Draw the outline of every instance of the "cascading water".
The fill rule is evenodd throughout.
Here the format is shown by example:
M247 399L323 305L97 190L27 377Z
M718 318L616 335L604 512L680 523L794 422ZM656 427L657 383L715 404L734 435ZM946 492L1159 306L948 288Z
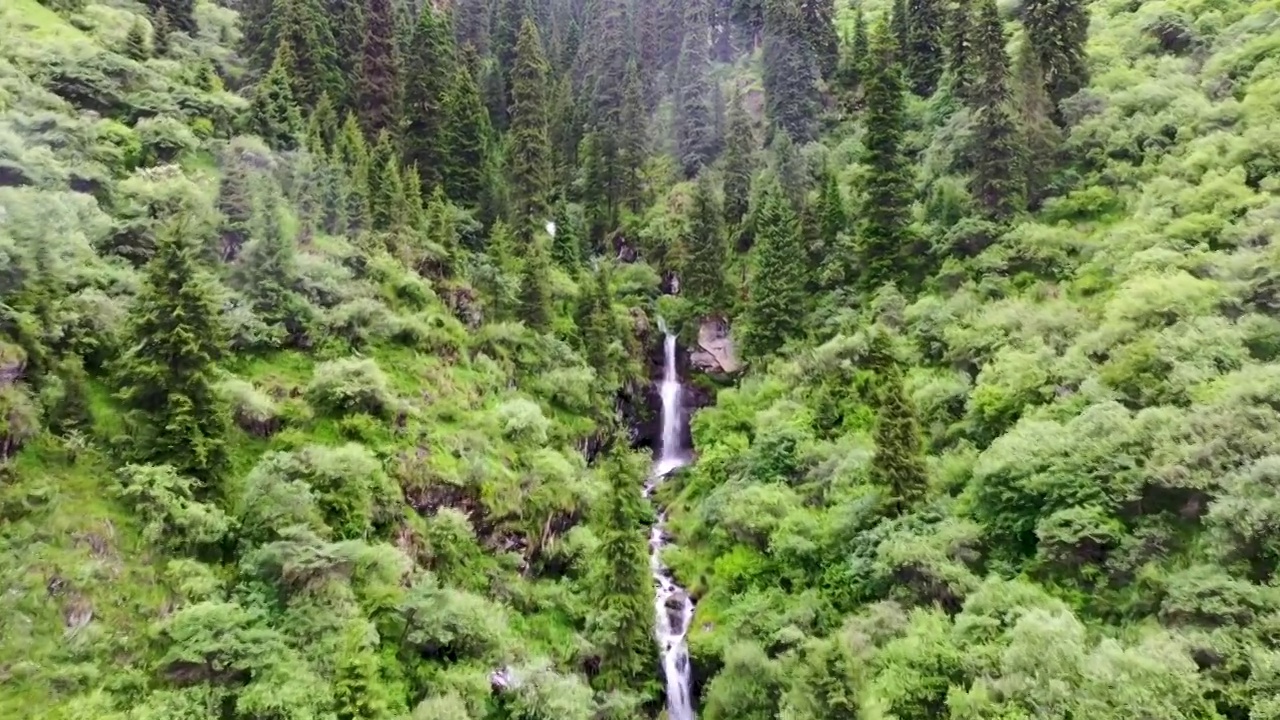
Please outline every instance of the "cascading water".
M666 685L668 720L694 720L691 692L691 670L686 638L693 613L693 604L687 593L675 583L670 572L661 561L661 553L667 542L665 531L666 513L662 511L653 526L650 535L650 566L655 585L656 634L662 656ZM645 496L651 498L658 484L671 472L688 463L688 456L681 446L682 392L676 365L676 339L660 321L664 335L664 371L660 389L662 414L660 446L652 474L645 486Z

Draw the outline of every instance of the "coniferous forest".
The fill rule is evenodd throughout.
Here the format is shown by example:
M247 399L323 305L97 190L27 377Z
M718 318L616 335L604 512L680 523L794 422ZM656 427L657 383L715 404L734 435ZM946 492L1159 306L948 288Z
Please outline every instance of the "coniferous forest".
M696 712L704 720L1274 720L1280 706L1280 0L0 0L0 718L52 720L660 720L667 717L646 538L661 507L672 544L662 558L697 604L688 637ZM694 455L646 500L666 328L676 334Z

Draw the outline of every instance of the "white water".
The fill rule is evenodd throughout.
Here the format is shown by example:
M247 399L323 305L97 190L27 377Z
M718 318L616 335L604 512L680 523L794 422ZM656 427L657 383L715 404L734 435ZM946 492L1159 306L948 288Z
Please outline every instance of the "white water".
M691 670L686 639L693 612L693 604L687 593L675 583L670 572L660 561L661 550L667 545L665 531L666 515L662 512L650 532L650 566L655 585L656 634L662 656L665 677L668 714L669 720L694 720L691 692ZM681 446L682 388L679 381L676 364L676 338L668 332L664 323L664 373L660 389L662 411L659 453L651 477L644 487L645 497L651 497L656 488L669 473L687 464L688 456Z

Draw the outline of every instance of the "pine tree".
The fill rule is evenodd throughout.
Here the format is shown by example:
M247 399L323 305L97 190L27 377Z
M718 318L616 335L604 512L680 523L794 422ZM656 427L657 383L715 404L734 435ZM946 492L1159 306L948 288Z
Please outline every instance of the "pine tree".
M428 266L420 265L419 271L431 277L446 278L456 275L461 261L457 227L454 218L454 209L449 203L442 189L436 187L424 211L424 224L426 228L426 238L433 247Z
M707 77L709 69L709 33L704 5L707 0L686 0L685 30L675 76L676 108L675 128L677 156L686 178L691 178L714 159L715 132L712 115L710 84Z
M220 256L225 261L234 260L252 234L254 218L254 201L248 168L239 157L231 155L223 165L216 202L216 206L221 216L218 231L220 243Z
M1023 20L1030 43L1035 52L1044 78L1045 86L1054 107L1054 119L1060 126L1065 124L1060 108L1062 101L1080 91L1089 81L1085 47L1088 35L1089 19L1084 0L1028 0L1023 8Z
M319 0L276 0L269 27L260 53L268 53L285 44L290 45L293 51L291 66L286 69L295 100L302 108L313 108L323 94L328 93L333 97L342 97L346 93L342 69L339 63L338 50L329 18Z
M852 108L857 91L861 88L863 78L866 72L869 52L865 17L860 3L856 9L852 33L842 49L836 81L843 94L845 107Z
M890 19L890 29L893 39L896 53L903 53L910 43L910 17L907 7L907 0L892 0ZM903 61L902 55L898 55L899 61ZM868 62L875 62L874 58Z
M641 169L648 158L648 126L641 77L637 64L631 61L628 65L619 124L620 130L619 164L622 170L619 199L620 204L635 213L641 212L644 200L641 179Z
M753 210L755 241L752 251L752 271L749 279L743 338L744 351L750 358L764 358L775 353L788 341L800 336L806 308L807 263L803 260L806 254L795 213L774 175L768 173L762 181Z
M551 267L548 250L540 235L531 239L525 247L525 254L521 270L520 293L520 319L530 328L540 332L545 332L551 328L551 295L549 286Z
M139 62L145 61L151 57L151 49L148 39L147 24L141 19L137 19L131 26L126 38L124 51L127 56Z
M689 226L685 259L681 274L681 289L701 316L724 313L728 308L728 296L724 274L727 261L727 248L720 205L716 197L710 173L705 171L698 176L689 211Z
M518 237L529 239L546 220L551 177L547 106L548 78L549 68L536 27L531 19L526 18L520 29L516 47L516 64L511 73L511 120L509 160L511 165L514 213L514 227Z
M897 361L891 358L883 341L873 341L873 364L877 374L877 394L876 425L874 435L876 449L872 460L871 473L872 481L886 490L896 515L903 513L923 498L927 490L927 480L921 440L914 407L905 389L901 369Z
M404 227L407 223L407 214L404 207L404 190L400 173L400 161L389 134L385 130L380 137L369 161L368 185L370 228L376 231L385 232Z
M595 679L597 687L602 691L639 690L650 682L656 657L653 636L654 622L651 581L647 572L647 553L645 534L646 511L640 489L643 483L643 473L637 460L616 449L601 462L601 473L608 483L602 514L598 521L600 542L597 551L598 558L592 580L591 605L596 611L591 624L599 654L599 672ZM625 442L613 442L613 447L625 446Z
M552 213L556 223L556 232L552 239L552 258L555 263L572 274L576 274L583 264L586 256L583 239L583 228L568 204L560 200Z
M1019 166L1020 154L1018 131L1012 110L1008 81L1009 64L1005 49L1006 41L995 0L978 0L974 31L975 50L974 61L976 75L970 92L974 105L975 138L973 153L974 172L969 185L973 196L988 217L996 222L1007 219L1025 205L1025 178Z
M894 41L888 27L881 24L873 36L870 69L865 83L867 109L865 147L868 168L866 201L861 213L861 268L862 290L873 291L884 283L893 280L911 266L908 227L913 189L909 166L903 152L904 114L904 82L894 58Z
M156 12L153 18L152 42L155 56L162 57L168 54L170 47L170 35L173 28L167 11L162 5Z
M337 64L340 85L327 91L337 113L344 116L347 111L358 111L358 101L362 60L365 41L365 0L321 0L330 23L338 60Z
M1016 84L1016 101L1014 105L1018 110L1019 134L1023 141L1024 156L1021 165L1025 175L1028 209L1036 209L1047 194L1052 176L1058 164L1058 149L1062 141L1062 132L1054 122L1054 110L1053 103L1047 92L1035 49L1024 35L1019 46L1014 66L1014 80Z
M446 16L427 5L422 12L415 30L412 44L414 51L407 64L407 78L405 115L407 120L406 143L406 159L409 164L416 165L421 175L420 180L424 190L429 191L442 182L442 167L449 161L445 156L444 129L447 118L446 112L449 90L455 80L454 67L456 60L453 36Z
M201 250L198 239L187 236L182 221L163 229L156 240L155 254L146 267L143 287L131 311L131 323L119 374L121 382L119 397L126 410L129 443L138 462L172 465L180 473L197 479L210 488L226 467L225 439L227 431L227 413L214 388L216 364L223 352L220 312L215 295L197 260Z
M823 78L831 79L837 69L839 42L835 27L835 0L801 0L802 17L807 40L811 51L817 59L819 69Z
M771 145L771 150L774 171L785 195L791 204L793 210L798 214L805 206L810 184L809 171L805 160L796 145L785 131L779 131L774 134Z
M615 360L609 349L618 333L609 267L608 263L602 262L591 277L583 280L584 296L578 324L581 329L583 351L589 366L595 369L597 378L597 389L603 398L616 392L620 383Z
M334 145L339 127L336 109L330 97L326 92L321 98L310 115L307 131L307 149L313 153L321 153Z
M857 269L856 251L848 241L848 217L836 174L828 169L824 173L822 187L813 211L813 235L816 242L811 247L810 264L820 269L820 288L827 290L837 290L849 286L856 277Z
M942 37L944 13L941 4L942 0L908 0L907 43L904 47L905 68L910 88L918 97L930 97L936 90L944 65L944 53L942 45Z
M742 95L738 93L734 97L729 108L724 159L724 203L725 217L730 226L736 227L746 215L749 207L751 181L754 170L754 157L756 149L756 142L749 117L743 105Z
M510 110L514 92L512 85L515 68L517 64L519 38L523 29L523 24L526 19L533 23L532 11L529 0L495 0L491 40L496 66L502 74L506 95L496 99L503 110Z
M967 103L970 99L970 92L974 79L974 53L978 49L975 45L974 31L973 0L955 0L949 16L947 37L948 51L947 65L951 80L951 91L956 98Z
M358 110L361 122L367 138L376 139L384 130L395 134L399 129L400 110L399 83L399 70L397 61L395 20L390 0L366 0L364 37L361 55Z
M766 114L774 127L784 129L796 142L803 143L812 140L815 134L818 108L818 70L815 57L810 51L799 0L766 0L764 19L763 80L766 104Z
M445 101L446 122L444 128L445 157L449 161L441 168L443 182L450 197L464 206L475 207L483 197L488 159L488 146L491 129L488 116L470 69L472 65L467 59L471 52L469 48L463 51L464 60L454 67L454 77Z
M299 278L295 245L286 235L282 226L279 194L272 181L264 181L256 191L255 236L246 246L234 277L239 288L249 300L254 314L272 331L276 344L296 341L305 335L309 318L309 305L295 288Z
M270 70L255 89L248 116L248 125L251 131L259 135L273 149L290 150L299 146L303 129L300 114L292 92L287 69L293 62L293 48L287 41L279 47Z
M334 156L341 175L340 181L344 184L342 195L345 200L346 231L349 236L354 236L368 229L370 221L370 197L369 186L370 164L369 152L358 122L354 113L348 113L338 137L335 141Z

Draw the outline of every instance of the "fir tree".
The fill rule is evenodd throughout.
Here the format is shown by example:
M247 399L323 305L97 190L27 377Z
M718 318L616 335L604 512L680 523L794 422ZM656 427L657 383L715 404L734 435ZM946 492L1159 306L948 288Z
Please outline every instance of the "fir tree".
M491 130L488 116L470 69L471 65L466 59L471 51L467 48L463 54L465 59L454 67L454 77L445 101L446 120L443 139L447 149L445 155L449 161L442 167L442 179L450 197L466 207L478 205L483 195L486 173L489 137Z
M705 171L698 176L689 211L687 245L681 276L681 288L700 315L723 314L728 308L728 294L726 289L724 273L727 260L727 250L720 204L717 199L710 174Z
M880 25L872 39L872 57L865 85L867 106L865 148L868 168L866 201L861 214L861 277L864 290L870 291L894 279L910 266L909 230L908 225L913 191L909 166L903 153L904 111L904 83L894 58L894 42L888 26Z
M709 38L704 4L708 0L686 0L686 13L685 30L675 76L676 108L675 127L677 158L687 178L692 178L706 165L712 161L716 141L711 106L711 89L707 76L709 68Z
M131 26L126 38L124 51L127 56L140 62L145 61L151 57L151 49L147 35L147 24L141 19L137 19Z
M330 22L338 60L337 65L340 83L336 88L329 88L328 92L336 112L342 115L349 111L358 111L358 97L365 40L365 0L322 0Z
M495 0L491 38L496 66L503 75L503 84L507 94L497 99L503 110L509 110L513 101L514 90L512 84L519 53L518 47L525 20L534 21L529 0ZM505 122L500 126L506 128Z
M970 90L973 83L975 46L973 8L973 0L955 0L949 16L947 37L948 51L947 65L950 76L952 94L958 99L965 102L970 102Z
M743 105L742 95L737 93L729 106L724 159L724 202L725 218L730 225L736 227L746 215L749 207L751 181L754 170L754 157L756 149L756 142L749 117Z
M828 169L824 172L823 183L812 213L813 228L810 260L811 266L820 268L820 288L827 290L837 290L848 286L856 277L856 251L848 241L848 217L835 172Z
M1011 99L1008 87L1008 60L1005 50L1006 40L995 0L978 0L974 31L975 50L974 61L976 74L970 92L974 107L975 137L973 152L974 169L970 184L971 193L989 219L999 221L1007 219L1024 205L1025 179L1019 168L1020 152L1017 127L1010 104Z
M282 150L296 149L302 136L302 121L290 85L287 68L293 63L293 47L287 42L279 47L270 70L255 89L249 110L248 123L250 130L264 139L270 147Z
M749 279L743 338L744 351L750 358L764 358L775 353L788 341L800 336L806 307L807 264L804 259L806 255L795 212L774 175L768 173L762 181L753 210L755 241L752 251L752 271Z
M1054 120L1060 125L1065 124L1060 109L1062 101L1080 91L1089 81L1085 47L1088 35L1089 19L1084 0L1028 0L1023 8L1023 20L1030 43L1036 54L1048 94L1054 106Z
M581 329L583 351L589 365L596 370L598 390L602 396L607 396L617 391L619 380L615 361L610 348L618 331L614 309L614 302L608 263L602 262L591 277L583 280L584 294L578 325Z
M89 393L89 379L81 359L78 355L71 354L62 360L54 370L60 386L60 391L52 407L48 411L48 426L55 434L64 435L72 431L89 429L92 424L92 412Z
M321 98L311 113L308 123L307 134L307 149L313 153L321 153L334 145L339 127L336 109L330 97L326 92Z
M598 688L605 691L639 690L650 682L656 657L653 636L654 621L651 580L647 572L645 532L646 510L640 491L643 481L643 472L636 460L615 449L601 462L601 472L608 484L601 516L598 521L600 542L597 551L598 558L593 575L591 605L596 611L591 624L599 654L599 672L595 679ZM615 448L626 444L614 441Z
M784 129L796 142L805 143L814 138L818 105L817 83L818 75L815 58L810 51L801 11L798 0L766 0L764 24L763 80L766 104L766 114L775 128Z
M246 246L235 275L237 286L245 295L255 316L269 328L276 343L295 342L306 334L310 306L295 288L299 279L295 245L286 235L282 226L280 200L273 181L265 181L256 193L255 236Z
M525 255L521 269L519 318L530 328L540 332L545 332L551 328L551 296L549 287L551 267L548 250L541 237L537 236L531 239L525 247Z
M619 124L620 131L619 163L621 170L619 203L633 212L640 212L643 204L643 189L641 185L641 170L648 156L648 127L640 72L635 61L628 64Z
M397 133L400 118L399 97L399 71L397 62L395 21L390 0L367 0L366 4L364 37L361 55L358 109L362 126L368 139L378 138L383 131Z
M881 342L873 341L873 363L877 372L877 402L874 438L876 447L871 466L872 481L884 489L896 514L904 512L924 497L927 489L927 482L922 445L914 407L905 389L901 369Z
M198 31L198 27L194 12L195 0L146 0L153 14L164 12L171 28L195 37Z
M461 259L457 228L454 218L454 209L449 203L442 189L436 187L424 211L424 225L426 229L426 238L431 247L426 266L419 260L419 271L431 277L445 278L454 276L458 271Z
M1029 209L1037 209L1047 193L1058 162L1057 152L1062 140L1062 132L1054 122L1054 107L1046 89L1037 53L1025 36L1019 46L1014 65L1014 81L1016 85L1016 101L1014 105L1018 110L1019 135L1022 139L1024 154L1022 165Z
M455 5L455 34L456 42L459 47L469 47L477 57L484 57L489 53L491 26L491 16L488 2L484 0L459 0Z
M383 131L369 161L368 185L370 226L372 230L384 232L404 227L407 223L407 214L404 207L404 190L400 173L400 163L398 155L388 133Z
M170 35L173 28L167 11L162 5L154 15L152 23L153 28L152 37L152 42L155 55L161 57L168 54L170 47Z
M456 60L454 42L447 17L429 5L423 9L416 27L412 45L414 50L407 64L406 113L406 162L419 168L421 185L428 192L442 182L442 167L447 164L444 130L447 118L446 110L451 86L455 81L454 67Z
M839 41L835 29L835 0L801 0L802 18L806 36L810 50L817 59L819 69L823 78L833 78L838 62Z
M549 70L537 29L532 20L526 18L520 29L516 50L516 65L512 71L510 148L509 152L514 210L514 226L518 236L527 240L546 221L551 177L547 106L547 81Z
M771 145L771 150L774 171L786 197L797 214L803 209L809 189L810 179L807 164L796 145L785 131L779 131L774 134Z
M342 176L339 181L343 183L342 197L346 200L345 214L347 235L354 236L370 228L370 197L369 186L370 164L369 152L354 112L348 114L334 146L334 158Z
M155 254L146 267L144 285L131 311L131 325L125 346L129 348L120 362L120 400L125 408L130 444L138 462L172 465L180 473L198 479L210 488L226 467L225 441L228 415L214 388L216 364L223 352L218 302L207 277L198 266L201 243L185 234L185 228L180 224L166 228L157 236Z
M907 7L907 0L892 0L891 12L889 21L895 53L902 53L909 46L910 40L909 34L910 24L910 17ZM875 62L873 58L868 63ZM901 55L897 59L902 60Z
M556 223L556 230L552 240L552 258L555 263L574 275L582 266L586 255L581 224L574 215L569 205L563 201L558 202L552 214Z
M268 53L285 44L291 45L293 52L291 65L286 69L296 103L309 109L315 106L325 92L334 97L342 97L345 93L343 76L338 57L338 50L329 18L319 0L276 0L275 7L261 52Z
M861 87L867 64L869 51L866 27L866 20L860 3L856 9L852 33L842 50L837 77L837 84L843 92L846 107L852 107L854 98Z
M944 16L941 0L908 0L907 42L904 47L905 69L911 90L919 97L930 97L936 90L944 65L944 57L942 43L943 20Z
M252 234L254 217L254 201L248 169L239 157L231 156L224 164L220 178L216 205L221 217L218 230L220 245L220 256L225 262L234 259Z

